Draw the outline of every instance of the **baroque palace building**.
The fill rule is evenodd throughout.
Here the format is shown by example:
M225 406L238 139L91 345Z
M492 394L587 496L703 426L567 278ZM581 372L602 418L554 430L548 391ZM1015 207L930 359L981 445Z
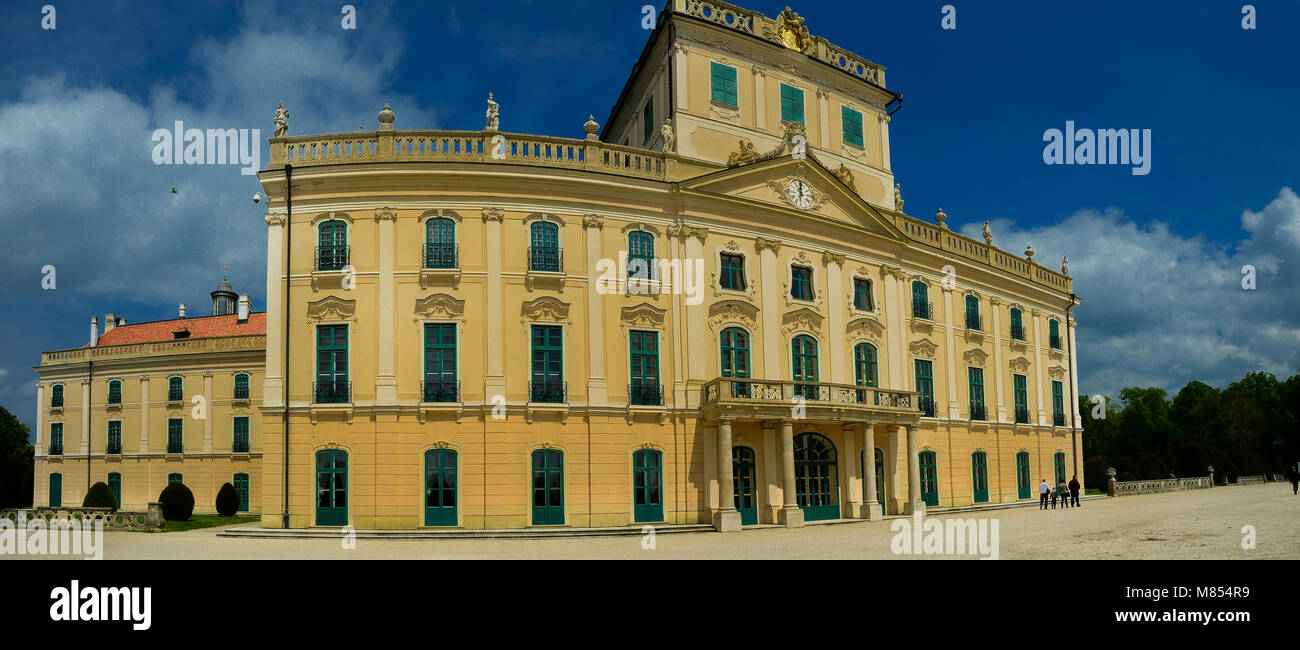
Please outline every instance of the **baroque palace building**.
M98 318L91 318L90 343L80 348L43 352L38 372L34 500L37 505L79 507L92 483L105 482L113 491L120 509L142 513L169 483L182 482L194 492L196 513L214 513L216 493L224 483L232 483L240 497L239 510L258 513L261 496L253 489L261 480L261 420L258 413L265 365L265 313L251 313L251 298L238 295L225 279L212 294L212 317L187 317L185 303L181 303L178 319L132 324L113 313L105 314L103 333L99 333Z
M1032 500L1039 479L1064 480L1082 472L1070 277L1022 256L949 230L941 210L933 223L907 215L890 167L889 122L902 97L886 87L884 68L819 38L788 8L775 18L713 0L670 0L602 129L588 118L582 140L502 131L503 110L491 96L483 131L396 130L394 112L385 105L376 131L290 136L282 109L261 184L268 197L268 256L264 372L254 374L251 507L266 527L354 526L361 529L580 527L710 523L724 532L746 525L907 514L933 507ZM217 380L210 405L243 362L217 363L200 363ZM196 457L216 487L237 459ZM56 463L38 447L38 485ZM157 431L166 408L157 382L158 414L140 432ZM192 461L153 457L151 468Z

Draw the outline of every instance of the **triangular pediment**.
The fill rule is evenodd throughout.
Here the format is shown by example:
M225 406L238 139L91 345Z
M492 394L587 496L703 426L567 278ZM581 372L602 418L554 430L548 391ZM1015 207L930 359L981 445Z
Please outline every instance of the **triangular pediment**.
M679 188L682 193L755 207L762 206L778 212L793 213L814 220L824 220L854 227L887 239L905 243L908 239L893 222L864 200L846 184L854 181L846 170L843 178L832 172L810 157L799 159L786 155L715 172L681 182ZM798 184L793 192L790 186Z

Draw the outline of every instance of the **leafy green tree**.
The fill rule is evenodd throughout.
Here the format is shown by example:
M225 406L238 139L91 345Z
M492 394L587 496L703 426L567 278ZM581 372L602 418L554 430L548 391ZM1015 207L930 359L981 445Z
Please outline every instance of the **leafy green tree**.
M1141 471L1140 475L1142 479L1147 480L1168 478L1170 472L1164 461L1159 455L1148 453L1141 456L1138 461L1138 465Z
M1170 442L1181 450L1183 442L1193 441L1221 447L1229 444L1230 431L1224 418L1221 402L1221 391L1200 381L1191 381L1174 398L1172 404L1172 416L1184 440Z
M34 448L30 441L30 429L4 408L0 407L0 508L29 507L33 502Z
M1118 451L1129 456L1151 453L1162 454L1166 449L1170 441L1178 438L1177 427L1172 418L1172 409L1166 390L1157 387L1141 388L1134 387L1121 389L1120 399L1125 405L1119 419L1120 434L1122 443Z
M1081 424L1084 430L1083 443L1083 454L1085 458L1095 456L1106 458L1112 457L1112 449L1118 434L1117 421L1121 411L1120 406L1107 396L1103 396L1105 407L1101 413L1105 416L1097 419L1093 417L1093 412L1096 407L1091 401L1089 395L1079 395L1079 411L1081 415Z

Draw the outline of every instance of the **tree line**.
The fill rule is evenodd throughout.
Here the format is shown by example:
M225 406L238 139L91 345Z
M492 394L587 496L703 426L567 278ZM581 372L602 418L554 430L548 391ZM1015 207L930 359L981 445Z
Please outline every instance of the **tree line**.
M1087 487L1105 489L1107 478L1106 468L1115 467L1118 481L1207 475L1207 468L1213 465L1217 479L1286 472L1300 460L1300 373L1282 382L1269 372L1252 372L1223 390L1192 380L1171 399L1166 389L1151 387L1122 388L1116 401L1105 396L1104 407L1091 402L1090 396L1081 395L1079 405L1084 430L1083 449Z

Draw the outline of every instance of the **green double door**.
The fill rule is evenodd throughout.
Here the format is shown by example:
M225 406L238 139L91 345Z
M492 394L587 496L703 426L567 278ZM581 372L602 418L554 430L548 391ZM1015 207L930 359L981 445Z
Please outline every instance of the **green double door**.
M425 453L425 526L455 526L459 525L457 506L457 455L455 451L446 449L434 449Z
M922 501L928 506L937 507L939 503L939 499L937 483L937 454L933 451L921 451L919 455L919 475Z
M755 454L752 448L741 446L732 448L733 464L733 495L735 506L741 516L741 525L753 525L758 523L756 500Z
M348 485L347 464L347 452L340 450L323 450L316 453L317 489L316 526L343 526L348 524L347 495Z
M1017 477L1018 499L1029 499L1032 497L1030 471L1030 459L1029 452L1018 452L1016 457L1017 471Z
M533 525L561 525L565 523L563 499L563 454L557 450L540 449L532 453L533 490L532 521Z
M50 474L49 481L49 506L55 508L62 507L62 478L61 474Z
M986 452L979 451L972 453L972 476L974 503L984 503L989 502L987 460Z
M642 449L634 453L634 521L639 522L664 522L662 480L662 455L659 451Z
M814 521L840 518L839 496L838 491L836 449L829 439L814 433L804 433L794 437L794 448L797 503L802 510L806 521Z

